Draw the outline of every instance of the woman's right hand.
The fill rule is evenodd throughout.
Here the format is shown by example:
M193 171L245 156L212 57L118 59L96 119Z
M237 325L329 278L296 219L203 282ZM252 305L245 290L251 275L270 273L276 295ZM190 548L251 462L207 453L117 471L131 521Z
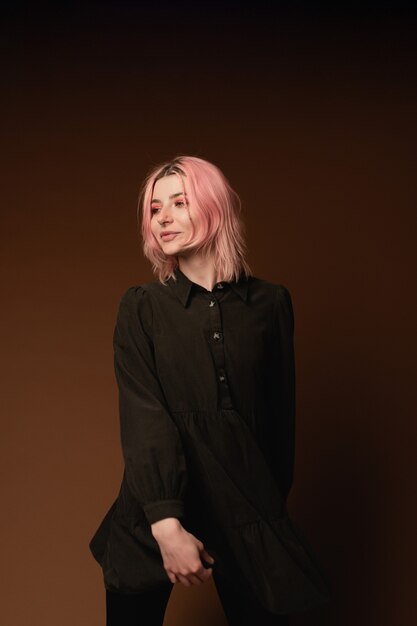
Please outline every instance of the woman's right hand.
M165 570L172 583L180 582L188 587L192 585L199 585L207 581L212 573L212 568L205 569L200 558L209 563L214 563L214 559L205 549L203 543L185 529L181 524L177 518L166 518L152 524L152 533L160 548Z

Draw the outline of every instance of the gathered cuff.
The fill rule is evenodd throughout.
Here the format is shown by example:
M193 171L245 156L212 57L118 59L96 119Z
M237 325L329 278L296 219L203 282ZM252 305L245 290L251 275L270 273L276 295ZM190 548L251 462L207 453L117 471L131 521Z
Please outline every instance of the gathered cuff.
M184 518L185 513L184 508L184 504L182 500L168 499L155 501L143 506L144 513L149 523L149 525L162 519L171 517L178 518Z

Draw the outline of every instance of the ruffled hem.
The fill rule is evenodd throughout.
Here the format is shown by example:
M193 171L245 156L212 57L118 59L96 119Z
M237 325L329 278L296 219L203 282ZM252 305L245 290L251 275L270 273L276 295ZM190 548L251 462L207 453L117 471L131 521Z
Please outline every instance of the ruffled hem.
M200 539L216 558L217 538L224 539L235 564L262 604L273 613L289 613L307 609L330 599L330 586L309 542L288 514L286 505L254 434L248 423L235 410L222 409L218 411L176 412L173 417L182 437L190 481L188 493L184 503L185 517L182 524ZM164 569L159 547L143 517L139 521L138 516L124 517L114 502L90 547L103 568L106 588L132 593L150 588L169 579Z
M225 533L230 548L245 578L262 604L272 613L289 613L305 610L329 601L330 597L330 588L329 583L309 542L287 513L283 518L266 520L261 519L235 528L225 528Z
M263 605L272 613L288 613L307 609L330 600L329 583L314 551L304 534L289 516L285 502L273 477L253 433L241 416L233 410L220 410L208 418L200 413L183 413L177 423L183 420L182 436L186 437L186 445L201 496L200 506L205 507L224 537L242 573Z

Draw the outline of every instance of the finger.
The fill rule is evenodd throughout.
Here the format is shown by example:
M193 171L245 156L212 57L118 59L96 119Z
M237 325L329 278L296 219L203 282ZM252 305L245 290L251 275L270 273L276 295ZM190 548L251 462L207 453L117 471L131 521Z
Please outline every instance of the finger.
M207 563L213 564L215 561L215 559L205 550L201 553L200 558L203 560Z
M193 585L200 585L205 581L196 574L190 574L188 577L189 582Z
M206 582L208 578L210 578L211 575L213 570L212 571L212 568L205 569L207 568L203 568L201 575L199 575L199 577L202 582Z
M176 576L173 572L168 572L167 570L167 574L171 582L172 583L174 584L179 581L178 580Z
M191 586L191 584L186 577L180 574L178 574L176 575L179 580L184 586L189 587Z
M203 567L201 567L195 572L194 572L188 576L189 580L192 575L198 579L200 583L204 583L210 576L211 568L209 572L209 570Z

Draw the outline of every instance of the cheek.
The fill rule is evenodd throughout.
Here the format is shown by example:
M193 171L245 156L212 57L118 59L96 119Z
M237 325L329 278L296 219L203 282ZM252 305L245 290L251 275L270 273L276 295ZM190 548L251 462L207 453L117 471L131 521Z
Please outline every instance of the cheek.
M187 212L184 212L177 216L176 222L181 229L185 231L192 227L192 222L191 222Z
M155 220L152 220L150 224L151 230L152 233L157 240L159 245L161 245L161 243L158 236L158 231L156 223L155 225Z

